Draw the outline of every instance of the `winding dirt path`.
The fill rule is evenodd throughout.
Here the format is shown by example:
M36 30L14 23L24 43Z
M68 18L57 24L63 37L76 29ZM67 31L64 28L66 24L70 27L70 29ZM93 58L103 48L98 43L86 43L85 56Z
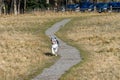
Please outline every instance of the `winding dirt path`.
M66 44L66 43L61 40L57 38L59 40L60 44L60 48L58 53L61 57L55 64L48 68L45 68L42 73L33 79L31 80L58 80L61 76L63 74L67 71L74 65L80 62L80 60L81 60L79 51L75 48ZM50 37L51 36L55 36L54 33L56 32L67 23L72 19L65 19L61 21L56 23L50 28L46 31L46 35Z

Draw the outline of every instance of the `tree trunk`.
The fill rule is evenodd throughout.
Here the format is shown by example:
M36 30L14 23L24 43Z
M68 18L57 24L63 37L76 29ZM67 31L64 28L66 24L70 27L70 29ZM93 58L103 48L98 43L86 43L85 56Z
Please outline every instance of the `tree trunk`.
M46 0L46 4L48 5L47 9L49 10L49 0Z
M24 0L24 13L26 9L26 4L27 0Z
M10 13L13 14L14 10L13 11L14 7L13 4L14 6L14 0L11 0L11 4Z
M0 0L0 16L2 13L2 0Z
M46 3L49 4L49 0L46 0Z
M18 3L18 14L20 14L20 6L21 2L20 4L21 0L19 0Z
M17 5L16 0L14 0L14 14L17 15Z

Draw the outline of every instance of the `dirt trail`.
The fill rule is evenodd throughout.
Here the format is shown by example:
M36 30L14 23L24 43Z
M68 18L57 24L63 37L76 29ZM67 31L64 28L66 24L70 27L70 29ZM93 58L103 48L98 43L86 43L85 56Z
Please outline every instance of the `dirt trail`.
M55 64L48 68L45 68L42 73L33 79L31 80L58 80L61 76L63 74L67 71L74 65L80 62L80 60L81 60L79 51L75 48L66 44L66 43L61 40L57 38L60 42L60 48L58 53L61 57ZM46 35L50 37L51 36L55 36L54 33L56 32L67 23L72 19L65 19L61 21L56 23L50 28L46 31Z

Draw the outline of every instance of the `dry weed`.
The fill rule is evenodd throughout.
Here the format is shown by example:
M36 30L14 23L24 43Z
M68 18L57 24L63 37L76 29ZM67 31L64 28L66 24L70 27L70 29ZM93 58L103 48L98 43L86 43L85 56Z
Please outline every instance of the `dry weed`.
M45 37L44 32L44 30L48 27L45 27L48 23L51 24L57 20L62 18L75 17L81 16L83 15L82 13L66 12L65 13L59 12L58 13L46 11L47 12L36 12L29 14L25 14L16 16L12 15L2 15L0 19L0 80L23 80L30 76L29 75L33 74L40 69L40 70L44 68L47 63L49 63L54 62L53 57L45 56L44 53L50 52L49 43L48 39ZM87 16L87 14L84 14L84 16ZM91 14L89 15L93 15L95 14Z
M22 80L28 77L28 75L34 74L34 71L36 71L39 69L43 69L47 63L51 63L54 62L53 57L46 56L44 53L50 52L49 43L48 39L46 38L44 34L44 30L49 26L49 27L51 26L46 24L51 24L57 20L58 16L56 18L55 14L60 16L59 17L60 19L61 13L59 14L53 13L51 12L50 14L46 13L39 13L27 14L15 16L4 16L0 18L0 80Z
M84 45L85 49L89 51L91 53L88 53L89 57L89 61L81 65L74 68L72 68L71 72L67 75L64 77L60 79L63 80L120 80L120 53L119 55L120 49L120 31L119 24L120 26L119 20L120 22L119 14L111 14L113 15L96 16L92 16L88 15L88 17L85 17L81 19L81 17L72 22L71 24L67 26L67 31L61 33L66 33L65 37L70 40L78 46L82 45L83 47ZM72 27L71 25L72 23Z

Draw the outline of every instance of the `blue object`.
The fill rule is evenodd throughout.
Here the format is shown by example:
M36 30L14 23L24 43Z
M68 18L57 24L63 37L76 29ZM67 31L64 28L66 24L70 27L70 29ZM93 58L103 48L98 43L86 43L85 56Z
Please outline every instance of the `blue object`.
M109 4L107 3L97 3L96 6L97 11L100 12L104 12L109 10L110 8Z
M80 3L80 9L81 11L85 11L89 9L89 6L93 4L94 3L88 2L84 2Z
M79 7L79 4L69 4L69 6L68 4L66 8L70 10L74 10Z

